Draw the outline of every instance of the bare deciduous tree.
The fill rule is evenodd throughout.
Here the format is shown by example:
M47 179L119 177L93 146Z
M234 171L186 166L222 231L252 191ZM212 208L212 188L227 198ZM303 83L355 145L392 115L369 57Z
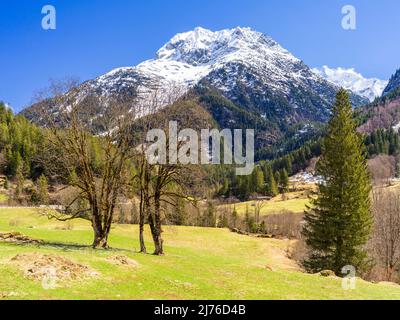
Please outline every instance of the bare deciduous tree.
M70 202L66 204L60 215L51 215L59 220L67 220L79 217L87 218L91 220L94 233L93 246L107 248L108 244L108 238L118 198L127 182L128 161L132 155L131 138L131 125L134 118L134 102L108 99L102 102L101 98L89 97L80 100L79 97L62 94L59 94L52 98L52 103L56 103L59 107L56 114L42 107L42 117L46 119L48 130L48 146L60 152L54 160L55 152L47 152L49 158L45 159L47 168L51 168L53 162L58 164L69 177L68 184L77 190L77 194ZM92 114L96 114L97 131L101 133L94 137ZM101 106L106 106L100 114L95 111Z
M144 243L143 230L145 219L148 221L150 228L155 248L154 255L160 255L164 254L162 234L163 213L164 203L176 207L179 205L177 199L183 199L192 203L196 202L188 193L188 188L185 188L196 179L196 171L195 166L184 166L180 164L171 164L169 157L171 153L169 149L169 121L173 119L155 113L160 109L159 102L163 100L173 101L173 98L169 99L165 96L161 100L158 91L154 91L152 98L149 100L150 104L147 108L147 115L139 120L137 125L141 128L144 135L140 138L141 144L135 149L139 151L138 172L137 177L140 182L140 220L139 235L141 252L146 252L146 248ZM150 163L146 156L146 149L148 143L145 138L145 134L152 129L162 129L166 136L166 149L167 163ZM176 97L174 88L171 88L171 93L167 94ZM183 141L177 142L177 149L179 149ZM190 122L184 124L190 127ZM188 179L189 174L192 179Z
M369 170L371 173L373 184L376 186L387 184L389 184L391 179L395 176L396 170L396 162L395 157L386 155L379 155L369 160L368 163Z
M382 188L377 188L373 193L374 232L370 244L373 255L377 261L378 265L383 267L385 271L384 279L388 281L394 280L396 270L400 267L400 193L396 190L389 190Z
M258 200L254 202L255 221L255 223L258 225L260 222L260 216L262 208L266 205L266 202L262 200Z
M146 220L150 217L151 203L151 192L150 188L152 167L146 157L146 133L152 128L156 127L157 123L155 115L160 106L161 103L158 90L156 88L149 96L145 103L141 106L141 114L146 115L136 121L135 125L138 136L134 143L138 145L136 148L135 160L137 171L134 181L138 181L138 188L140 200L139 205L139 231L140 253L147 253L144 237L144 227Z

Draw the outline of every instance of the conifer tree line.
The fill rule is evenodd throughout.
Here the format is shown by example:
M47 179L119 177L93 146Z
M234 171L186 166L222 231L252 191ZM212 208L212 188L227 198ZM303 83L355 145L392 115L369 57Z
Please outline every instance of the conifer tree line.
M0 172L1 172L11 178L16 177L18 173L23 175L28 178L36 178L41 175L41 168L37 168L34 162L34 158L43 140L43 130L31 124L22 116L14 116L12 111L5 107L4 103L0 103L0 155L1 153Z
M371 157L375 155L383 154L390 155L397 155L400 150L400 143L399 134L395 132L393 128L391 128L388 130L379 129L368 135L365 139L365 144L367 148L369 156Z
M0 103L0 173L6 176L3 188L9 190L9 179L15 179L15 184L14 199L18 200L23 196L24 192L28 194L29 202L33 204L48 204L49 200L48 195L48 179L44 174L44 170L35 159L39 149L43 147L44 130L37 127L31 124L22 116L16 116L2 103ZM35 181L34 186L30 186L29 190L24 190L24 183L26 179L31 179Z
M280 193L285 193L287 190L286 175L291 176L307 168L310 160L321 155L321 150L322 138L308 142L301 147L281 157L267 161L260 161L257 166L251 177L236 177L232 175L227 176L227 181L224 181L223 186L218 194L229 197L234 196L242 200L248 200L251 195L256 193L261 195L270 196L275 196ZM377 155L385 155L398 156L400 152L400 140L399 133L392 128L387 129L389 130L379 129L370 134L364 135L363 142L366 147L368 158L372 158ZM260 168L264 177L264 185L254 183L256 175L260 176Z
M289 191L289 176L293 175L306 168L312 158L319 156L321 151L320 141L306 143L306 144L300 148L282 157L269 161L260 161L256 166L254 170L250 176L239 177L234 175L232 170L225 165L222 170L228 171L221 176L221 187L218 192L218 195L228 197L234 196L241 200L248 200L251 196L256 194L265 196L274 197L279 194L283 194Z

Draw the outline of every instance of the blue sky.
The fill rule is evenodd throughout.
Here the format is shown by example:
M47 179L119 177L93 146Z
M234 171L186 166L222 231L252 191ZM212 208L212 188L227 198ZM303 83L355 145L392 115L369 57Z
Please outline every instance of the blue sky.
M399 39L400 21L398 17L400 10L400 0L241 0L204 0L200 1L184 0L46 0L0 0L0 99L11 104L17 111L28 105L35 91L47 86L49 78L59 79L68 76L78 77L82 81L91 79L117 67L134 65L144 60L154 57L156 51L176 33L190 30L198 26L216 30L238 26L248 26L269 35L310 66L354 67L365 76L386 79L400 66L400 43ZM57 8L57 30L46 31L41 28L41 8L49 3ZM351 3L357 10L357 30L347 31L341 28L341 7Z

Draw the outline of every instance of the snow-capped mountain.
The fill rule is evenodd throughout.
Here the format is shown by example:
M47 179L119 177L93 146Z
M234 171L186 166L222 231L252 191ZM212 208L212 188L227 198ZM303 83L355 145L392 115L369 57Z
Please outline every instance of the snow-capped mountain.
M360 73L356 72L354 68L329 68L328 66L324 66L321 68L312 68L313 72L329 81L338 86L342 87L368 99L371 102L376 98L381 96L383 91L387 85L388 81L375 78L364 78Z
M277 90L288 91L283 82L285 79L298 77L300 79L302 75L296 66L302 62L269 37L248 28L238 28L213 32L207 29L199 28L185 33L177 34L157 52L155 59L146 61L135 67L121 68L112 71L91 82L92 88L101 89L103 93L111 92L119 80L128 81L135 78L139 75L159 81L182 86L187 88L192 86L215 71L223 68L232 63L239 63L249 67L257 68L266 73L264 77L268 77L271 86ZM230 90L234 84L225 83L218 89ZM288 74L289 70L293 73Z
M225 97L241 108L274 122L278 121L290 125L304 120L325 121L328 117L338 87L315 73L306 65L268 36L248 28L238 27L215 32L201 28L176 35L159 50L154 58L133 67L118 68L93 80L86 82L68 94L70 98L82 99L93 95L107 98L112 95L135 96L142 111L140 115L146 114L146 106L149 100L149 96L157 90L161 98L160 107L169 104L200 83L217 89ZM356 94L351 94L352 101L355 106L365 104L367 100ZM34 121L37 105L24 111L25 115ZM56 111L60 106L49 106Z

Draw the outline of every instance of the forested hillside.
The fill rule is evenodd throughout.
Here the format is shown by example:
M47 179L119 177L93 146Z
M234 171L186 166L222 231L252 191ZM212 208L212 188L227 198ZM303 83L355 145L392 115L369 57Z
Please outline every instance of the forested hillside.
M3 103L0 103L0 172L1 172L11 178L15 177L19 171L23 173L28 178L34 178L39 176L43 170L35 160L38 152L42 147L44 131L31 123L24 116L15 116L11 110L7 108Z

